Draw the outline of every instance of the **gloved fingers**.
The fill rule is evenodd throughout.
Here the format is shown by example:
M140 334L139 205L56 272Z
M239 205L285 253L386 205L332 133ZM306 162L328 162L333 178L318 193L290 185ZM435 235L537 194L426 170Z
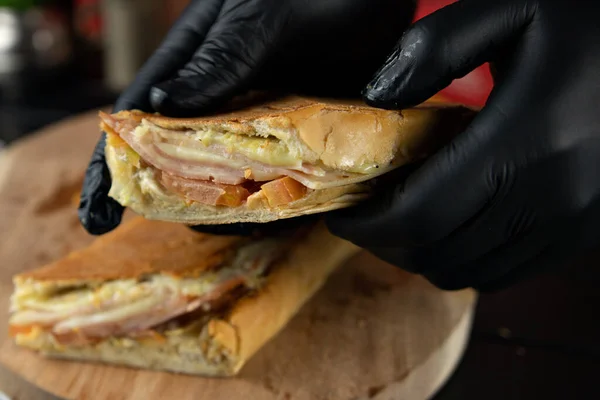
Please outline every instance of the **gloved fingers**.
M555 227L547 227L546 230L539 229L498 247L492 250L481 257L452 268L447 268L443 265L424 273L425 277L435 285L443 289L454 290L470 287L486 292L498 291L536 274L541 271L548 271L552 268L561 267L569 259L570 249L580 247L568 237L569 233Z
M363 247L382 246L381 238L403 245L429 245L449 236L484 210L495 194L504 174L510 174L517 164L528 157L525 149L511 147L507 134L524 126L514 126L517 120L522 120L532 111L513 101L513 91L515 82L522 86L522 98L528 98L531 91L524 86L538 66L529 64L520 72L511 67L521 62L522 54L518 52L509 60L505 60L506 74L510 74L512 79L495 87L486 105L466 129L430 158L401 185L391 185L385 193L352 209L329 214L327 221L332 232ZM493 3L462 1L449 6L418 22L405 37L403 42L412 40L410 56L397 57L391 60L390 68L384 69L380 83L369 90L385 96L391 93L392 102L376 102L378 106L409 106L427 99L441 87L436 83L442 79L450 80L491 57L490 52L504 44L514 44L521 26L527 22L530 11L517 7L497 13L499 7L507 7L508 1ZM515 162L511 164L490 155L508 153ZM398 66L407 70L398 74ZM420 32L430 32L425 37Z
M524 192L524 186L535 184L529 181L515 183L509 179L500 186L492 199L480 213L447 237L425 245L396 247L388 245L369 249L377 256L411 272L421 274L441 289L454 290L470 287L486 291L499 290L542 269L558 265L566 260L569 254L569 249L586 247L585 238L588 232L580 229L593 213L598 213L598 209L590 209L587 215L575 220L567 213L549 215L541 203L544 199L553 204L559 200L550 196L551 179L536 181L540 186L539 193L529 205L517 194ZM546 165L539 165L541 170Z
M454 79L461 78L478 66L493 59L496 54L507 46L513 44L530 21L535 10L525 2L506 0L491 2L475 0L462 0L445 7L421 19L406 31L393 53L368 85L363 93L366 102L376 107L389 108L405 108L421 103L449 85Z
M471 250L468 255L459 254L459 250L449 255L443 248L446 244L437 244L420 247L387 247L368 249L376 256L405 270L422 275L438 288L445 290L459 290L467 288L473 288L484 291L496 291L534 274L537 270L546 269L551 265L564 261L564 240L556 240L556 236L538 232L535 234L526 234L512 242L503 243L494 248L476 249L478 242L473 242Z
M106 135L102 134L101 138L97 143L86 171L83 185L80 197L80 202L78 210L78 214L80 221L83 226L90 234L99 235L106 233L110 231L120 224L124 208L117 202L108 196L111 184L111 179L109 170L106 164L104 152Z
M516 128L512 112L510 116L499 105L505 101L507 95L501 94L494 97L465 130L439 151L426 160L424 164L402 183L393 185L376 197L353 208L329 214L326 220L331 232L362 247L384 247L393 242L401 246L428 246L451 237L489 212L494 203L501 200L501 194L513 188L517 167L523 162L525 149L513 149L505 132L513 132ZM510 154L509 160L501 155ZM497 157L489 156L499 153Z
M435 285L444 289L457 289L472 287L485 291L498 290L541 270L564 263L573 249L584 250L592 246L592 240L597 226L593 224L600 214L600 203L583 200L586 196L579 196L580 202L574 206L568 206L579 191L573 190L566 192L556 188L567 187L575 188L573 177L566 178L546 173L555 165L568 165L565 161L573 155L562 153L551 157L531 159L516 168L505 165L497 166L491 175L495 177L494 193L478 214L458 227L449 235L439 240L420 245L405 245L396 250L393 242L373 246L372 251L382 258L410 271L424 275ZM515 151L512 163L519 158L519 153ZM582 185L590 187L591 179ZM528 197L523 198L522 193L528 193ZM525 125L524 132L530 131ZM579 157L578 162L582 162L583 157Z
M522 208L509 215L506 214L507 205L500 202L493 204L479 215L449 236L434 243L420 247L414 247L404 253L404 261L410 269L425 276L438 286L447 289L459 289L492 282L507 274L514 268L536 257L554 239L555 231L552 226L545 229L535 226L536 216L535 210Z
M548 272L555 268L565 268L568 262L573 259L573 254L578 252L582 254L597 247L597 225L600 215L600 202L596 202L580 215L568 223L562 223L553 219L551 229L555 229L554 241L548 240L546 247L533 259L519 266L515 266L503 275L494 280L476 285L475 288L483 292L491 292L501 290L520 280L536 275L542 271ZM525 243L522 248L528 248Z
M178 77L155 85L151 91L151 103L156 110L165 115L176 117L197 116L219 106L226 101L250 87L251 79L257 74L260 67L274 50L283 30L286 19L286 3L271 2L269 7L262 5L259 0L246 1L234 0L225 3L217 20L211 29L207 37L188 63L178 73ZM276 18L270 15L277 12Z
M355 207L328 214L326 220L330 229L333 233L362 247L379 246L382 239L399 244L424 245L435 242L449 235L480 212L491 199L496 189L497 179L488 159L482 155L489 136L494 136L496 130L501 130L504 117L503 113L497 113L492 106L480 112L467 129L446 146L426 160L424 164L403 182L391 184L376 196Z
M170 30L161 44L146 62L137 74L134 81L121 95L115 105L114 112L126 109L138 109L148 112L152 110L150 102L150 90L153 85L171 79L176 76L178 70L188 63L194 54L204 41L216 20L225 0L203 0L193 2L186 8Z
M191 226L190 228L198 232L216 235L251 236L274 236L281 235L287 232L292 232L304 226L316 223L321 217L317 214L284 219L266 223L238 223L219 225L203 225Z

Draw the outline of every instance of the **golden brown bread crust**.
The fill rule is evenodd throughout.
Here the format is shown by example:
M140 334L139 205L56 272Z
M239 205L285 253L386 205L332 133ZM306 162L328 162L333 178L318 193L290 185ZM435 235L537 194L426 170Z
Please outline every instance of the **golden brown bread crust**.
M237 301L225 314L209 320L203 327L201 333L178 338L174 337L158 338L131 339L126 342L107 339L93 345L77 346L62 346L55 343L49 333L39 329L16 335L16 342L21 346L31 348L52 357L109 363L133 367L214 376L234 376L259 349L282 329L308 299L317 292L336 268L359 251L357 247L330 234L322 222L312 228L309 234L296 241L286 255L273 265L271 274L267 276L265 284L254 294ZM123 225L135 227L125 232L165 224L155 222L141 223L139 219ZM168 242L171 234L168 230L160 230L156 237ZM133 241L127 244L130 254L140 252ZM202 260L202 256L197 253L191 255L196 263ZM169 253L168 247L160 247L156 252ZM94 258L95 265L102 265L102 259ZM98 250L107 245L106 241L101 241ZM111 239L116 241L119 237L113 234Z
M231 373L237 372L250 357L287 324L291 318L322 286L337 267L359 252L359 248L330 234L323 225L318 225L315 230L296 245L285 260L279 263L265 285L257 296L245 298L238 302L225 319L209 321L209 333L214 340L229 350L236 360Z
M289 97L228 113L192 119L179 119L133 111L123 111L114 115L118 119L146 120L162 128L177 130L195 130L210 129L244 135L259 135L270 129L288 132L288 140L295 140L315 154L315 159L332 169L341 170L366 161L380 163L382 172L389 165L398 166L409 163L429 155L462 130L475 114L473 110L460 106L435 102L427 103L413 109L394 111L372 108L361 102ZM242 222L265 222L334 210L351 206L367 198L370 191L368 185L349 179L339 186L313 190L300 200L275 208L269 207L267 203L232 207L214 206L186 201L183 197L166 191L158 182L158 178L150 167L128 165L123 147L115 148L108 142L106 149L106 158L114 180L109 195L125 206L146 218L195 225L222 224ZM110 135L117 135L104 124L103 129Z
M66 257L41 268L15 276L15 281L19 282L28 280L61 282L74 281L83 282L103 280L135 278L145 274L160 273L181 277L193 277L221 264L234 249L235 245L241 243L244 239L240 237L226 236L214 236L195 232L184 226L168 222L152 221L137 217L108 234L97 238L89 247L73 252Z

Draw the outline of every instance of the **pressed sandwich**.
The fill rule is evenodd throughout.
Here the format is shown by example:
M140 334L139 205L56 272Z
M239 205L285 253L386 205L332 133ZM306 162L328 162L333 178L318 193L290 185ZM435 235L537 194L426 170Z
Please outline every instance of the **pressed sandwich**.
M182 225L158 221L151 221L138 217L97 240L90 246L42 268L21 274L14 278L15 290L11 299L10 332L18 345L30 348L52 357L110 363L127 366L213 376L234 376L250 357L275 335L322 285L334 269L359 250L354 245L333 236L319 223L277 238L247 238L199 234Z
M329 101L295 97L288 97L217 115L190 119L167 118L163 116L135 111L124 111L111 115L101 113L101 129L107 133L106 157L112 178L111 197L146 218L191 224L219 224L239 222L265 222L351 206L370 194L369 181L382 174L425 157L446 143L470 121L475 112L464 107L434 103L399 111L377 109L358 102Z

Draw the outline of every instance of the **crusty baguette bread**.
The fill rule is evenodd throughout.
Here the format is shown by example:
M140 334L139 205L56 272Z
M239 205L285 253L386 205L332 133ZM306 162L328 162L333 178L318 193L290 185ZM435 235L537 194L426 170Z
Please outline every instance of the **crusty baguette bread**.
M97 237L88 247L74 251L63 258L36 269L20 273L12 279L18 288L34 283L39 289L42 285L50 291L67 285L82 284L92 284L108 280L136 278L144 274L165 273L180 278L196 276L222 263L233 246L243 242L244 238L233 236L220 236L195 233L188 228L177 224L159 221L149 221L139 217L135 217L108 234Z
M369 196L370 188L365 182L394 168L422 159L446 143L469 122L476 112L465 107L440 103L425 103L419 107L398 111L377 109L355 101L339 101L291 97L220 115L191 119L178 119L126 110L114 115L116 119L142 121L162 129L182 131L211 131L228 134L275 138L282 142L305 162L320 165L335 171L349 174L345 178L317 185L317 189L309 190L306 196L287 204L273 207L264 199L236 207L208 205L188 200L181 195L169 192L160 183L154 168L140 165L139 159L126 156L129 149L110 138L118 135L104 123L100 126L109 136L106 149L106 157L113 181L109 196L146 218L190 224L223 224L239 222L264 222L333 210L351 206ZM364 173L352 172L360 165L376 165L377 169Z
M234 376L254 354L286 325L299 309L324 283L329 275L346 260L359 251L357 247L330 234L322 224L317 224L308 235L303 235L273 267L264 284L255 294L241 298L220 314L198 322L200 328L192 335L167 335L162 338L110 338L95 344L80 346L64 346L55 342L50 334L39 328L16 336L16 344L39 351L43 354L52 357L106 363L141 368L211 376ZM146 240L179 243L194 239L196 233L182 226L175 226L165 229L167 223L139 219L124 224L102 238L103 242L84 250L86 259L100 267L105 253L112 243L127 237L146 235ZM34 272L21 275L19 279L21 283L52 283L52 277L47 270L39 274ZM102 268L91 268L87 279L84 271L72 271L80 281L91 281L99 279L98 271ZM132 262L126 275L130 276L135 269L136 239L123 246L132 246L129 253ZM192 271L193 260L205 266L201 253L188 253L194 259L188 262ZM157 249L163 264L165 257L169 257L169 245ZM66 283L68 279L58 266L54 266L59 282ZM173 264L172 269L179 274L184 273ZM140 270L146 268L147 261L139 264ZM174 260L181 259L176 255L172 255Z

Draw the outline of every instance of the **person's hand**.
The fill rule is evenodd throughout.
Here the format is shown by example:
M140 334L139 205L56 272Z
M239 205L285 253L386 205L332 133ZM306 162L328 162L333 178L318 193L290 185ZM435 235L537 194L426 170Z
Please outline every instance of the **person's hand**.
M415 7L414 0L196 0L191 3L170 31L165 40L140 71L132 85L122 94L115 106L114 111L133 108L145 111L156 111L168 116L198 116L223 104L234 96L251 89L276 90L302 94L336 96L359 96L362 88L384 60L402 32L411 22ZM102 138L95 151L86 173L79 211L79 216L83 226L92 234L102 234L115 228L120 222L123 208L107 196L111 183L109 172L104 160L104 138ZM218 227L197 227L202 231L241 233L255 229L257 225L234 225ZM275 227L279 225L261 224L261 228ZM300 221L289 219L286 226Z
M462 0L419 20L405 32L396 50L365 90L364 97L371 105L386 108L404 108L423 101L486 61L492 62L496 85L486 105L468 128L451 143L429 159L402 184L390 187L386 194L354 208L330 214L327 222L332 232L357 244L384 260L424 276L437 286L448 290L472 287L481 290L499 290L551 266L558 266L576 253L597 243L600 237L600 25L597 20L600 10L600 3L563 0L518 0L478 1Z

